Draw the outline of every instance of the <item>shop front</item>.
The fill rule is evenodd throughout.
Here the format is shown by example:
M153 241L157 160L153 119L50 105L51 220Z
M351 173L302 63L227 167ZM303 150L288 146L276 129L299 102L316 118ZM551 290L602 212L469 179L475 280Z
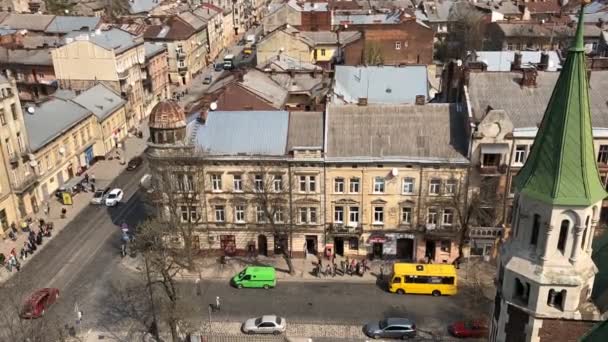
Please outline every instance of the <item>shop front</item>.
M417 242L416 235L412 233L391 233L377 232L371 234L367 240L368 256L372 259L395 259L401 261L412 262L416 260L416 254Z

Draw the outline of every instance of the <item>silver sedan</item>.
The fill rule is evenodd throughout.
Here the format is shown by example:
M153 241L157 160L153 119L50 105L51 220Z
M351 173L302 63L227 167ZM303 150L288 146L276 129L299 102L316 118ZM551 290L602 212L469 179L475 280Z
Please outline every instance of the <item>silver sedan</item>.
M264 315L264 316L249 319L243 323L242 327L242 331L247 334L273 334L277 335L285 332L286 328L286 321L284 318L273 315Z

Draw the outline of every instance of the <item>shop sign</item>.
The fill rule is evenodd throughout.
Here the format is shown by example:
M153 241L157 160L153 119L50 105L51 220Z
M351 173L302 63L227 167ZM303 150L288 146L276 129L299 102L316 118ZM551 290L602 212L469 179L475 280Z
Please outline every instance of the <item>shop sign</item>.
M415 239L415 235L413 234L396 234L396 238L399 239Z
M385 236L370 236L369 240L368 238L368 243L385 243L387 240Z

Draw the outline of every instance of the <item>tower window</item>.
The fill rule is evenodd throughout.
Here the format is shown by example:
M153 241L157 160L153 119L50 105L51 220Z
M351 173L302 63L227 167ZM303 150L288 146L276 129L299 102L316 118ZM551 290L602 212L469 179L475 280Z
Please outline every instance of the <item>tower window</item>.
M529 283L525 283L520 280L519 278L515 278L515 290L514 297L519 300L525 304L528 304L528 300L530 291L530 287Z
M565 251L566 242L568 233L569 225L569 221L564 219L561 223L559 234L557 249L563 254Z
M547 305L558 309L563 311L564 309L564 304L566 296L567 291L565 290L557 291L553 289L551 289L548 294Z
M530 244L534 246L536 246L538 242L538 238L540 227L540 215L536 214L535 213L533 220L533 226L532 228Z

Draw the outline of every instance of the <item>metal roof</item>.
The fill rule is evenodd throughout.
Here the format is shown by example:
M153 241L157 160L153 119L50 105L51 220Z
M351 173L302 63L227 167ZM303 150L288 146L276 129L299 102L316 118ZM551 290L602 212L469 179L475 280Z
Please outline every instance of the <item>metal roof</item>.
M414 103L416 96L421 95L428 99L428 75L426 66L405 66L401 67L391 66L369 66L365 67L355 66L345 66L339 65L335 67L335 73L333 103L357 103L359 98L367 98L367 103L403 104L410 103Z
M144 44L146 58L149 58L154 56L164 50L166 50L166 49L165 45L146 42Z
M126 101L117 94L102 84L97 84L79 95L72 99L72 101L94 113L101 122L103 120L108 116L113 113L126 104Z
M51 53L51 49L38 49L34 50L24 49L15 49L15 50L4 48L6 47L0 47L0 62L5 64L22 65L47 66L53 66Z
M135 14L148 12L159 6L161 1L155 0L132 0L128 2L130 7L129 11L131 14Z
M327 107L326 157L329 161L384 160L423 162L468 163L465 154L467 138L464 128L464 113L459 112L455 104L395 105L370 105L366 106L350 105L336 105L332 104Z
M216 155L255 155L284 156L286 151L289 120L289 113L285 111L217 111L209 112L205 124L201 124L196 130L194 138L194 144L206 153Z
M51 141L61 135L75 125L93 114L88 110L72 102L59 99L52 99L34 107L34 113L30 114L24 110L24 121L28 133L29 143L33 151L36 151L43 147Z
M65 38L72 38L76 40L80 39L87 40L107 50L113 50L117 53L123 52L139 44L134 35L120 29L112 28L111 29L94 32L88 33L90 34L79 32L72 32L67 34Z
M475 51L477 61L484 62L487 66L487 71L511 71L511 65L515 58L515 51ZM539 64L541 60L542 51L521 51L522 56L521 65L530 64ZM558 54L554 51L548 51L549 61L547 71L558 71L561 67L561 62Z
M11 13L1 22L2 26L7 28L20 29L24 29L32 31L44 31L48 26L55 16L53 15L31 14L25 14Z
M300 148L323 148L323 112L290 112L289 126L288 143L287 151L289 151Z
M88 31L95 30L99 24L101 19L100 17L71 16L55 16L55 17L46 28L45 32L50 33L68 33L74 31Z

